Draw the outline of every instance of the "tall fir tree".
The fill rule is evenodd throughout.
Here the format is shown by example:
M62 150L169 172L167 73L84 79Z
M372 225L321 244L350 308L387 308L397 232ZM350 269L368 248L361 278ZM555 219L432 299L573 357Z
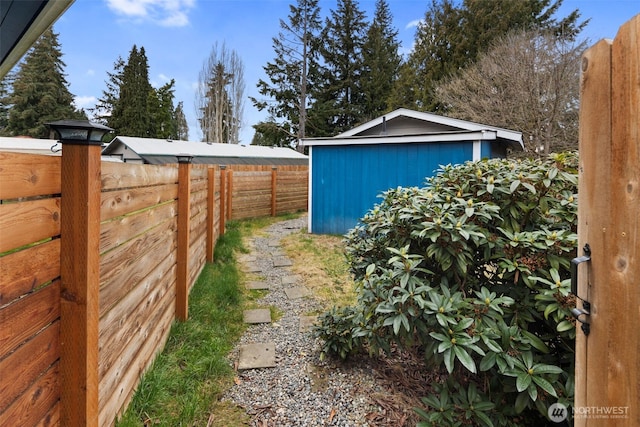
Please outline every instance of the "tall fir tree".
M462 35L459 31L461 20L461 11L457 8L452 0L432 0L431 6L427 11L423 20L417 27L414 47L406 62L402 66L399 77L392 91L388 101L392 108L404 107L418 110L433 111L439 110L434 92L435 82L455 71L458 65L452 57L451 48L462 42Z
M559 37L571 40L576 38L588 21L579 22L580 14L577 9L560 20L554 18L564 0L465 0L460 4L451 0L433 0L416 32L414 48L402 69L390 98L390 104L394 107L402 106L427 111L441 111L444 105L439 104L435 95L435 86L441 81L454 75L476 60L479 55L487 50L493 41L515 30L527 29L550 32Z
M107 121L108 125L116 130L117 134L138 137L149 137L153 136L151 129L151 116L149 110L149 101L150 93L153 89L149 81L148 62L144 47L138 48L135 44L131 51L127 62L123 67L118 99L115 104Z
M252 98L253 104L260 110L266 109L270 116L270 120L255 127L256 131L266 133L256 139L265 145L272 143L279 146L294 145L296 141L306 136L307 109L309 105L309 89L316 78L318 69L317 52L318 35L321 29L320 9L317 0L297 0L296 5L289 5L290 13L287 21L280 19L281 32L272 41L275 57L273 62L268 62L264 69L270 82L260 79L257 86L260 94L269 98L269 100L259 100ZM274 125L278 128L273 130Z
M9 73L0 79L0 135L5 135L6 128L8 124L8 120L10 107L10 101L9 97L11 89L12 82L14 78L13 73Z
M176 138L177 130L177 124L175 118L175 108L173 104L175 82L173 79L158 89L152 89L149 93L149 98L148 103L150 120L149 133L153 138L170 139Z
M113 72L107 72L108 79L106 82L106 88L103 92L102 97L98 99L95 107L90 110L94 120L98 122L109 126L117 130L120 126L119 117L113 115L113 111L117 104L120 98L120 89L122 85L123 71L125 64L124 60L119 56L114 64L114 68Z
M388 101L394 82L397 77L402 59L399 52L400 44L398 40L398 31L392 25L392 18L387 0L377 0L373 20L367 32L366 40L363 46L363 61L364 67L361 82L363 97L363 118L368 120L372 119L389 110Z
M188 123L184 111L183 103L181 100L177 105L174 114L174 121L176 126L176 130L175 139L178 140L188 141L189 137L189 132Z
M11 92L8 97L10 107L5 133L12 136L29 136L37 138L49 138L49 130L44 123L65 119L87 119L84 111L76 109L73 103L73 96L69 90L64 71L65 64L62 60L62 54L57 34L52 29L48 29L42 35L27 54L24 62L20 64L13 83Z
M360 9L356 0L338 0L336 11L332 9L325 22L325 26L321 34L322 43L319 50L323 61L321 79L315 88L313 93L315 101L310 112L309 122L310 126L309 134L313 136L328 136L337 134L351 128L363 120L364 103L361 82L363 67L363 49L367 28L367 24L364 12Z

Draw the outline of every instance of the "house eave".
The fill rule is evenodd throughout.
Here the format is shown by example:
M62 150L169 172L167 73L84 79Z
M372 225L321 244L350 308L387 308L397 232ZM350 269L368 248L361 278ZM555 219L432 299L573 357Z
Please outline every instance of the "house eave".
M10 29L12 33L9 40L3 40L3 43L8 43L8 49L2 49L2 56L0 59L0 78L4 77L23 56L34 44L37 40L64 12L72 4L74 0L42 0L43 5L35 9L33 15L21 13L21 11L15 12L12 8L19 0L1 0L6 11L6 16L1 16L5 21L7 25L11 24ZM29 5L25 1L21 6ZM16 29L21 32L14 32Z
M300 140L303 146L329 146L352 145L381 144L433 143L444 142L475 141L481 140L486 141L492 141L498 139L498 135L496 131L488 130L476 131L446 132L439 133L419 134L386 136L382 135L370 136L339 136L323 138L309 138Z

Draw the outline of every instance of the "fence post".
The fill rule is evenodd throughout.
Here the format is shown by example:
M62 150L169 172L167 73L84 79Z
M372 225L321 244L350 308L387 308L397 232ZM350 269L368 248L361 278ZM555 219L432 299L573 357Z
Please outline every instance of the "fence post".
M67 426L98 426L99 404L98 400L99 372L98 366L99 304L99 262L101 179L101 146L75 143L64 143L61 164L61 280L60 325L60 424Z
M639 15L621 27L614 42L602 41L586 51L583 57L580 120L580 151L578 249L581 256L584 245L588 243L591 249L591 261L579 269L578 296L590 303L589 315L581 318L589 323L590 329L588 336L579 327L576 333L575 399L574 408L575 426L640 426L640 389L637 384L640 373L640 335L637 330L640 319L640 216L640 136L638 129L640 122L640 59L639 55L640 19ZM577 307L584 308L583 303L578 300ZM615 415L604 419L600 414Z
M188 317L189 262L190 220L191 166L192 157L188 155L178 155L178 199L177 258L176 300L175 307L177 320L186 321Z
M233 170L229 169L227 176L228 180L227 201L227 219L232 219L232 215L233 193Z
M225 231L226 215L226 192L227 188L226 183L226 166L221 164L220 169L220 194L219 227L220 225L219 234L223 235Z
M271 178L271 216L276 216L277 209L277 167L273 167L272 169Z
M215 242L215 232L214 228L215 224L215 171L214 167L209 167L207 170L208 185L207 190L208 190L207 197L207 237L206 258L207 262L213 262Z

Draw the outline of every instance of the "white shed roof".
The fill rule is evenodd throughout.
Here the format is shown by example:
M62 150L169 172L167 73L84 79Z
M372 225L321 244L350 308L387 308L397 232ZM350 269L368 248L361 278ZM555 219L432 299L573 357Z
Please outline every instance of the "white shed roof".
M522 136L521 132L491 126L443 116L431 113L417 111L404 108L400 108L342 133L332 137L303 139L302 144L306 146L323 145L405 143L410 142L435 142L475 137L479 134L487 136L483 139L500 141L523 150ZM445 138L440 141L439 137Z
M121 136L117 137L103 149L103 155L114 154L118 148L124 145L141 157L148 159L156 159L164 157L174 157L181 154L193 155L195 163L197 158L247 159L282 160L288 160L292 162L304 162L308 160L308 156L289 148L264 146L197 142Z
M0 137L0 151L9 151L14 152L29 153L53 155L59 155L60 153L61 146L59 143L55 149L59 151L54 152L52 149L58 142L57 140L49 139L41 139L21 137Z

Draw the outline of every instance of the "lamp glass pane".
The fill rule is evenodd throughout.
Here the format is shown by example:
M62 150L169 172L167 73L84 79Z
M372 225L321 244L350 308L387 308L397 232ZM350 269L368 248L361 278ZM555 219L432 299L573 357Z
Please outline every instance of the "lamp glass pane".
M58 130L62 140L81 140L86 141L88 136L89 130L85 129L80 129L62 128Z
M106 132L107 131L93 129L90 133L89 137L89 141L94 142L99 142L101 141L103 136Z

